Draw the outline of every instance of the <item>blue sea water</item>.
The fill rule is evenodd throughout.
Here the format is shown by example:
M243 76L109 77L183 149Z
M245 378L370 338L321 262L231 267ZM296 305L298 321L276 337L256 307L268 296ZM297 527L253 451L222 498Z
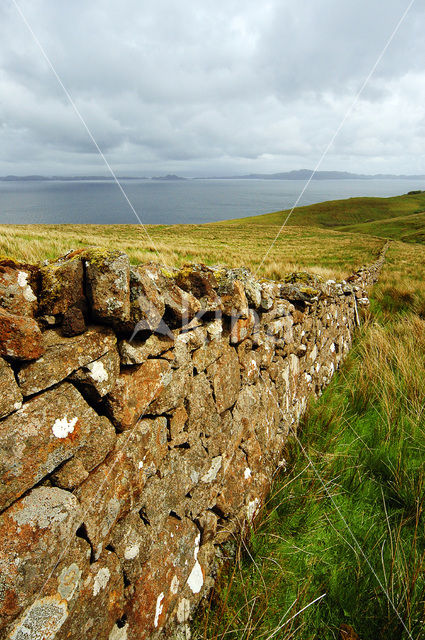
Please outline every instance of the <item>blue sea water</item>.
M202 179L179 181L123 180L122 185L143 223L154 224L203 223L255 215L293 207L305 183L299 180L249 180L243 179L221 180ZM110 181L27 181L23 182L0 182L0 223L25 224L45 223L50 224L69 223L120 224L137 223L137 219L116 184ZM305 192L299 205L305 205L328 200L360 196L378 196L383 197L402 194L415 189L425 189L424 185L412 180L400 179L375 179L371 180L328 180L312 181ZM296 211L290 221L296 225Z

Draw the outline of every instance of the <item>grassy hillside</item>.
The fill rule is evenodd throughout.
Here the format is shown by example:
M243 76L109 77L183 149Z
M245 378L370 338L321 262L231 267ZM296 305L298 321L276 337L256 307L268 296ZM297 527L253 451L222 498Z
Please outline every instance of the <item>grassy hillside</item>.
M356 233L360 233L401 240L404 242L410 242L425 243L425 212L421 213L413 214L369 222L361 224L341 226L340 230Z
M425 191L424 193L384 198L376 198L366 197L329 201L308 206L296 207L288 224L300 226L310 226L326 228L335 228L347 225L361 224L379 220L385 220L393 217L408 216L425 211ZM250 220L251 224L266 225L281 225L286 218L289 211L285 210L245 219L231 221L236 225Z

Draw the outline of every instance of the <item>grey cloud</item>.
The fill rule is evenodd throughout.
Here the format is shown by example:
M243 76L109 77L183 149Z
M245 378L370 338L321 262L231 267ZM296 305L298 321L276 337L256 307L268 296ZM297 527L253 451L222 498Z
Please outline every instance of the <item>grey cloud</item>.
M249 0L216 0L213 5L197 0L125 1L118 5L107 0L83 1L19 0L23 10L94 135L116 170L140 174L177 169L186 174L249 171L267 172L315 165L408 3L400 0L343 2L336 0L297 0L266 0L263 4ZM79 173L104 170L93 145L10 1L0 7L0 140L2 150L0 173L50 172ZM425 42L422 36L425 8L416 2L330 152L323 168L417 172L423 169L424 116Z

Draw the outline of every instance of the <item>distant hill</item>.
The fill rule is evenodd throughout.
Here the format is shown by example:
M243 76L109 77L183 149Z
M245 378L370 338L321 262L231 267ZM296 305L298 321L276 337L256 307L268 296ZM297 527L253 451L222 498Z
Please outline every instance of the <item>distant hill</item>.
M164 176L162 176L152 177L152 180L167 181L181 181L186 180L188 179L174 174L168 174Z
M312 178L312 180L339 180L350 179L361 180L384 179L403 179L416 180L425 184L425 175L367 174L360 174L341 171L318 171L314 173L312 169L301 169L285 172L281 172L268 174L256 173L244 175L199 177L195 178L188 178L173 174L169 174L162 176L154 176L150 178L143 176L118 176L118 180L142 180L179 181L191 179L196 180L229 180L242 179L251 180L255 179L270 180L299 180L306 181ZM23 181L114 181L113 177L109 175L105 176L87 175L89 176L53 176L31 175L24 176L8 175L9 176L0 177L0 181L16 182ZM418 189L423 185L418 184Z
M9 182L34 181L114 181L113 176L52 176L30 175L25 176L7 175L9 176L0 177L0 181ZM187 178L172 174L168 174L163 176L155 176L151 178L141 177L118 176L118 180L145 180L168 181L180 181L187 180Z
M114 181L115 179L111 175L105 176L52 176L30 175L25 176L9 175L8 176L0 177L0 181L6 182L37 181L109 181ZM143 177L117 176L119 180L146 180L149 178Z
M50 179L43 176L37 175L20 176L12 175L8 175L4 177L0 177L0 180L9 182L22 181L40 181L46 180Z
M267 174L255 173L244 175L224 176L208 179L253 179L276 180L307 180L311 178L314 180L331 180L354 179L364 180L375 179L412 179L425 181L425 175L406 175L384 174L360 174L341 171L320 171L314 172L310 169L301 169L292 171Z

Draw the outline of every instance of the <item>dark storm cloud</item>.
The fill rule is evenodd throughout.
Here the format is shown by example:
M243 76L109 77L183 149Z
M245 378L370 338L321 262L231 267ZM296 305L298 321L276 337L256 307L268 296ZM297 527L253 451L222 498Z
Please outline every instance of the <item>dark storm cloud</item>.
M342 2L335 0L301 1L267 0L262 4L249 0L217 0L212 4L196 0L124 1L119 5L110 1L20 0L22 9L99 144L116 170L139 174L173 171L190 174L250 171L269 171L314 166L408 4L402 0ZM11 0L0 6L0 173L66 173L103 172L100 158L17 12ZM425 172L423 155L425 87L424 7L417 3L411 10L322 167L364 171Z

